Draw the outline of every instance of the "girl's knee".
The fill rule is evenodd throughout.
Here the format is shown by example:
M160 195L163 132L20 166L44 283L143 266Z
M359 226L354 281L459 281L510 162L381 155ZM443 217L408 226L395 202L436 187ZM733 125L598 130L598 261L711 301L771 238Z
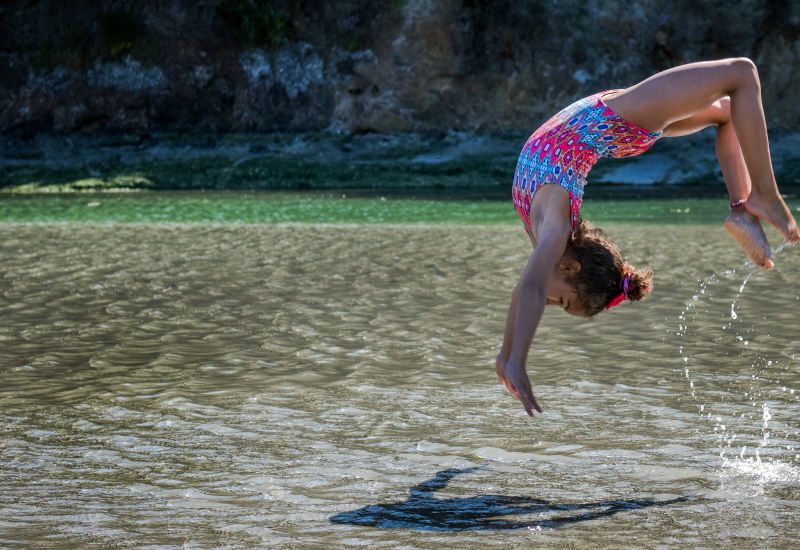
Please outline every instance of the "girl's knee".
M754 62L748 58L744 57L739 57L727 60L728 69L734 78L738 86L760 86L760 82L758 74L758 70Z

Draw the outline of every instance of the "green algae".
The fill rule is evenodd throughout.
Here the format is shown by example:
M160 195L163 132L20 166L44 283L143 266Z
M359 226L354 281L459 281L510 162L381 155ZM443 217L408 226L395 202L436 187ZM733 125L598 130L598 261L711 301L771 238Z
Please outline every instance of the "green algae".
M493 200L482 198L471 200L455 200L447 196L352 196L347 193L283 192L264 193L183 191L179 192L96 193L52 193L48 194L0 193L0 222L11 223L238 223L261 224L292 223L327 224L437 224L514 225L520 223L510 200ZM705 199L664 198L619 200L598 199L585 202L581 214L596 223L701 225L721 223L727 213L726 202L721 198ZM790 198L789 205L796 212L800 202Z

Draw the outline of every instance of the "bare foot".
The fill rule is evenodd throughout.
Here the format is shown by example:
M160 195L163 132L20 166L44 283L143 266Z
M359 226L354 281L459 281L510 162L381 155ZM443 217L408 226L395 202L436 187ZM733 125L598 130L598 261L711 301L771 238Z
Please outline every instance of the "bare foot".
M767 222L778 230L785 239L790 242L795 242L800 241L800 231L789 209L779 194L774 200L762 200L756 193L752 193L744 205L744 209L749 213L758 218Z
M757 266L767 270L774 267L771 250L758 218L740 207L733 209L725 220L723 225L728 232L740 245Z

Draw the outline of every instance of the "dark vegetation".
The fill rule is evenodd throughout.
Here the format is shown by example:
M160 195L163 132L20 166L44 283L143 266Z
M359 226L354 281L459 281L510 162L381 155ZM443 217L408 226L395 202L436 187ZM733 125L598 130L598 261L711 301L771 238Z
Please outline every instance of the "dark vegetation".
M225 20L244 47L265 47L274 48L292 36L294 28L292 21L303 11L304 0L289 0L283 2L271 0L227 0L221 4L221 11Z

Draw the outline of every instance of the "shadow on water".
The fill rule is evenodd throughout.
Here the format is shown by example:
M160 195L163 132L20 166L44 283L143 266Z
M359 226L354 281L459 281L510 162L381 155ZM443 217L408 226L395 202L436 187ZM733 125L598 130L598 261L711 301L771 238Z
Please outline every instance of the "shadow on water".
M451 469L440 471L432 478L410 489L408 500L395 503L372 505L359 509L334 515L330 519L331 523L390 528L398 528L437 531L534 529L539 528L556 528L588 520L611 516L621 512L632 511L653 506L665 506L689 500L686 496L668 500L658 501L650 499L630 499L583 503L561 504L522 496L482 495L465 498L440 499L435 497L436 492L445 488L454 477L475 471L483 467L475 467L464 469ZM528 514L547 514L560 512L568 514L540 520L516 521L500 519L505 516Z

